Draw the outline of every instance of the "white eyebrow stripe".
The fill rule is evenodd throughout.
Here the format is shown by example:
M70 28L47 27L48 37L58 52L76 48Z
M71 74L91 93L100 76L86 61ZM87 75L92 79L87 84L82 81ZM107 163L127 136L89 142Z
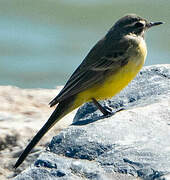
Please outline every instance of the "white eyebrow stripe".
M130 27L134 26L137 22L134 22L133 23L125 25L124 27ZM145 21L143 20L139 20L141 21L137 21L140 23L145 24Z

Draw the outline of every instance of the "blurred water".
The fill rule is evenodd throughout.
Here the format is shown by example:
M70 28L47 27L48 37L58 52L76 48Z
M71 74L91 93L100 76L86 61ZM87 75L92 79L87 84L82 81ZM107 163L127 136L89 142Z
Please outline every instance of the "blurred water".
M136 13L152 21L165 21L166 24L154 28L147 33L148 54L147 58L146 65L165 63L170 63L170 16L170 1L164 0L144 0L140 1L132 0L121 0L117 1L107 0L90 0L86 1L72 0L34 0L0 0L0 85L13 85L25 88L53 88L58 85L63 85L71 74L80 63L92 47L107 31L114 23L119 18L128 13Z

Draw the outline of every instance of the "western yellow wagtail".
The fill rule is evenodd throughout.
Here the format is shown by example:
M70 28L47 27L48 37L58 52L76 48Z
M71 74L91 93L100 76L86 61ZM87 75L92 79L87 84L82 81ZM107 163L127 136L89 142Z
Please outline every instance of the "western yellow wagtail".
M67 114L80 106L84 103L92 101L103 114L106 115L110 113L98 103L98 100L102 100L113 96L122 90L136 75L142 67L145 61L147 53L146 42L145 44L144 35L145 31L154 26L162 24L162 22L150 22L145 19L138 16L134 14L130 14L119 19L108 32L91 50L80 65L75 71L59 94L50 102L50 107L58 104L56 108L45 124L34 137L25 149L19 158L14 167L17 168L24 160L32 149L39 141L48 130L57 122Z

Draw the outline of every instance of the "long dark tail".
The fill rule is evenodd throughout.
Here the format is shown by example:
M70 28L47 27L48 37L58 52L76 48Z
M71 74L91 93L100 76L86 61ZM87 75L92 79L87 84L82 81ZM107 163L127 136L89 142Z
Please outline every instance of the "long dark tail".
M72 104L74 97L71 97L59 103L58 105L52 114L49 118L47 122L45 124L38 132L27 146L20 156L15 165L14 164L14 168L17 168L25 159L28 155L29 153L40 140L50 128L54 126L54 124L60 120L63 117L75 108L71 107L73 108L70 108Z

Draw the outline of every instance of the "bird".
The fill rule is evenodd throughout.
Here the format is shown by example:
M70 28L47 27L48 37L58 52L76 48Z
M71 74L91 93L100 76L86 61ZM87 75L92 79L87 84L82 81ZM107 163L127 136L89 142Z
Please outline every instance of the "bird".
M105 116L109 115L110 111L103 107L98 101L107 99L112 97L121 91L137 74L140 70L144 64L146 57L147 53L147 49L146 44L144 37L145 32L152 27L163 24L163 22L151 22L135 14L128 14L119 19L109 30L103 38L97 42L94 46L89 52L82 62L70 77L67 82L63 88L55 98L49 103L51 107L56 105L55 109L47 121L44 125L33 138L22 153L17 161L14 166L16 169L25 159L29 153L45 134L60 120L66 115L83 104L87 102L92 102L102 113Z

